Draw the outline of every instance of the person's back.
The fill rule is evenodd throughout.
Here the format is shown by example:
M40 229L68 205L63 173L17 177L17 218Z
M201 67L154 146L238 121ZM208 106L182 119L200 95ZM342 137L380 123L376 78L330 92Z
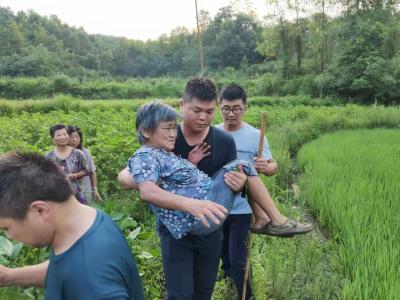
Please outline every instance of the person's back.
M35 153L15 153L0 154L0 229L4 229L7 237L35 247L52 246L52 254L50 260L37 265L13 269L0 266L0 286L33 286L46 288L46 299L80 300L87 299L121 299L140 300L144 299L136 264L122 233L113 221L103 213L81 203L74 197L72 188L65 175L55 163Z
M52 251L45 284L46 292L46 299L83 299L144 299L140 285L140 280L134 260L130 251L129 247L120 230L112 220L106 215L100 211L97 211L96 219L88 231L73 245L66 251L56 256Z

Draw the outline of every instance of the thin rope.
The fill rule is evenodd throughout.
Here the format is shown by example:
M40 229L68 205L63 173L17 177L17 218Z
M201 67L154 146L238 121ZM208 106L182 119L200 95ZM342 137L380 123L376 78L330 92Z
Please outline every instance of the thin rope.
M195 0L196 16L197 25L198 39L200 54L200 63L201 73L201 77L204 77L204 61L203 56L202 39L201 32L199 22L198 11L197 0Z

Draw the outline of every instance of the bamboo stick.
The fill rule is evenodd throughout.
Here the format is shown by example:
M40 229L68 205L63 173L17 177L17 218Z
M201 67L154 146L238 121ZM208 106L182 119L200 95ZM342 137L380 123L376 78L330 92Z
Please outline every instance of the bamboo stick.
M246 259L246 263L245 272L243 283L242 298L240 299L244 300L246 299L247 285L250 269L250 264L252 245L252 235L250 230L249 232L247 246L248 247L248 251ZM258 158L262 158L263 149L264 145L264 139L267 119L266 112L263 112L261 118L262 116L261 123L260 136L258 149L257 156ZM253 225L255 220L254 218L254 214L252 214L251 223L251 225Z

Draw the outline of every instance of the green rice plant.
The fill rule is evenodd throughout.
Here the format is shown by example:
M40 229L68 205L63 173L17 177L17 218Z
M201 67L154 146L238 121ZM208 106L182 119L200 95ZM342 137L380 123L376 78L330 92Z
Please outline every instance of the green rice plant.
M329 229L332 238L335 242L341 265L346 281L343 287L342 298L347 299L398 299L400 292L400 219L397 214L400 209L399 195L400 191L400 175L398 171L400 167L400 130L375 129L369 130L344 131L332 134L326 135L302 148L298 155L298 160L304 172L301 182L302 197L309 203L321 225Z

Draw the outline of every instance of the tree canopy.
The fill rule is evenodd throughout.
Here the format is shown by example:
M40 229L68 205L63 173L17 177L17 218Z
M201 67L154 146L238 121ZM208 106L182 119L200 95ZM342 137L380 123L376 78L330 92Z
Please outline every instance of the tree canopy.
M400 20L396 2L391 0L341 1L313 0L313 11L306 11L306 3L299 0L269 0L275 9L262 23L251 13L240 12L228 6L223 8L212 18L207 11L200 11L200 18L207 75L218 73L229 76L235 73L245 77L260 78L266 88L278 91L268 78L284 82L284 93L302 93L318 96L332 95L351 100L370 102L377 100L382 103L399 102L400 90ZM199 73L199 54L197 33L180 26L168 35L164 34L156 40L145 41L87 33L83 29L69 26L55 16L43 17L33 11L13 13L9 8L0 8L0 76L17 77L21 76L34 77L42 76L46 77L63 74L81 80L106 76L118 78L172 76L177 77L193 76ZM335 5L340 13L333 17L326 13L328 5ZM296 17L289 18L285 14Z

